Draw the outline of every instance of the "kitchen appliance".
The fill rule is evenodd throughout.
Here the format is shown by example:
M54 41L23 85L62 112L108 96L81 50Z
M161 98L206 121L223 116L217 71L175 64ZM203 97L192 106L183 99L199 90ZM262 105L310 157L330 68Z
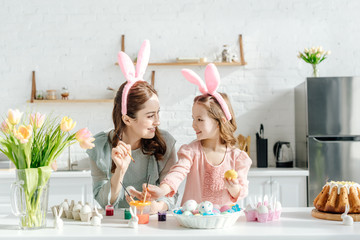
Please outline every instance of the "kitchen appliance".
M296 167L309 168L308 187L308 206L312 206L312 202L321 190L326 181L330 180L339 181L351 181L360 182L360 77L324 77L320 78L309 78L303 83L299 85L295 88L295 124L296 158Z
M293 167L293 154L290 142L288 142L279 141L275 143L273 147L273 152L275 156L276 160L276 167L283 168L281 167L289 168Z
M263 124L260 124L260 128L259 132L256 133L256 144L257 162L257 167L260 168L264 168L268 167L268 157L267 153L268 139L265 139L264 136L264 128Z

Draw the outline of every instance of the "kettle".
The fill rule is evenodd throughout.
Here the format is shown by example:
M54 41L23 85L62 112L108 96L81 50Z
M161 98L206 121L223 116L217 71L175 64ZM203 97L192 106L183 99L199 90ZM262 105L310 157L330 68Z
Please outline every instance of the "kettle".
M273 150L276 160L276 167L283 168L281 167L288 168L293 167L293 154L290 142L287 142L279 141L274 144Z

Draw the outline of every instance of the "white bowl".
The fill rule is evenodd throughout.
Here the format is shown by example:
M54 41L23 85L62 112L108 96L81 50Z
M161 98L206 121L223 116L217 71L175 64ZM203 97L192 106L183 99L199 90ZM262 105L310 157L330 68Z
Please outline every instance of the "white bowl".
M238 211L238 212L226 214L206 216L186 216L181 214L177 214L173 213L174 218L175 217L179 224L185 227L192 228L202 229L221 228L227 228L232 226L236 222L239 217L242 211Z

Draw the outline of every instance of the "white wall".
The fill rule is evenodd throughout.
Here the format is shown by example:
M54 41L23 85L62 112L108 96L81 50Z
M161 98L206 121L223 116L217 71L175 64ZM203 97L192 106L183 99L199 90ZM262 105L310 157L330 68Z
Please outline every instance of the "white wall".
M126 52L134 58L144 38L151 40L151 62L173 61L177 57L205 57L212 59L220 52L223 44L229 44L238 53L238 34L243 34L245 59L248 64L244 67L218 67L223 82L219 90L230 94L238 125L237 133L252 136L251 156L256 164L255 145L255 134L262 122L265 127L265 135L269 140L269 155L270 165L275 166L275 161L271 151L274 143L279 140L291 141L294 147L294 87L311 74L311 66L299 60L296 56L305 47L321 45L327 50L332 50L332 55L320 65L320 76L349 76L359 75L360 32L358 31L360 2L355 0L349 1L324 0L320 1L306 0L287 1L283 0L197 0L168 1L164 0L133 1L107 0L103 1L73 0L0 0L0 112L4 116L8 108L18 108L24 111L32 109L44 112L54 112L60 115L69 115L78 122L77 128L88 126L93 133L112 127L111 115L112 103L72 104L25 104L30 97L31 81L31 71L36 70L37 88L42 90L53 89L60 90L62 86L68 86L72 99L112 97L106 89L107 85L116 88L124 81L119 67L114 65L120 46L121 35L126 34ZM156 70L156 88L159 92L161 104L161 127L171 132L177 140L179 146L192 140L195 136L191 126L191 107L194 96L199 93L195 86L188 83L180 73L181 67L170 66L166 67L149 67L145 78L150 81L150 70ZM205 67L191 67L203 77Z

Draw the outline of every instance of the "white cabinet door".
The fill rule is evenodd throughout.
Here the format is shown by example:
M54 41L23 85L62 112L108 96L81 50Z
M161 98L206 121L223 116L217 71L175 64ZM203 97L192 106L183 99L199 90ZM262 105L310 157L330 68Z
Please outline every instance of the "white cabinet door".
M273 195L277 197L277 198L281 203L283 207L306 207L307 205L306 176L296 176L292 177L286 176L288 177L271 177L271 191Z
M51 178L50 182L49 203L49 207L60 204L62 202L67 198L70 203L73 199L75 202L82 201L83 203L88 202L93 204L92 183L91 177L87 178L68 177L66 178Z
M271 195L271 178L269 177L248 177L249 184L248 189L248 196L244 199L240 201L239 200L240 206L241 207L246 207L246 205L252 200L254 203L255 197L263 197L265 194L269 196Z

